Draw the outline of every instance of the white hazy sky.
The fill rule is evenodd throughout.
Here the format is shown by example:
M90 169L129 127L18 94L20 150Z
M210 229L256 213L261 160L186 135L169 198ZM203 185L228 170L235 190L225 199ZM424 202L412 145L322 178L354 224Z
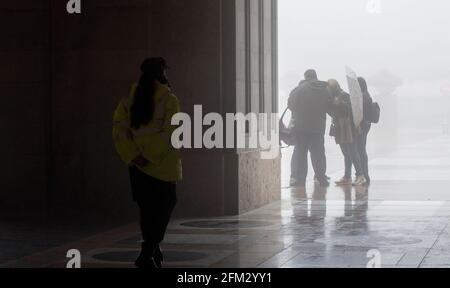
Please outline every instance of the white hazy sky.
M366 7L369 0L279 0L279 54L280 86L281 94L285 94L297 84L306 69L315 67L321 79L336 78L344 83L345 78L345 66L349 65L359 74L368 78L381 70L386 69L403 79L405 84L399 91L401 97L407 94L411 97L417 96L426 92L440 98L440 86L445 82L450 80L450 0L381 0L381 14L370 14Z

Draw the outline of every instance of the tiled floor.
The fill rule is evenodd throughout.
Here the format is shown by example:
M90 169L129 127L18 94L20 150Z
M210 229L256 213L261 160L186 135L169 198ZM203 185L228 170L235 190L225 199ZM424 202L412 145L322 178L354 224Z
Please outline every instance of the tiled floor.
M375 249L380 252L382 267L450 267L450 136L442 136L428 140L420 141L415 144L402 144L391 154L373 158L371 165L373 182L370 188L335 187L321 188L310 182L306 189L283 189L282 200L242 216L215 219L185 219L171 222L163 248L170 255L166 267L283 267L287 268L312 267L365 267L370 260L367 256L368 251ZM83 253L83 267L132 267L131 261L137 252L139 238L137 225L133 224L36 254L16 261L3 264L3 266L38 266L65 267L65 251L75 247ZM221 221L211 228L188 225L193 221L214 221ZM115 261L100 260L98 254L109 253ZM329 175L334 179L341 178L342 170Z

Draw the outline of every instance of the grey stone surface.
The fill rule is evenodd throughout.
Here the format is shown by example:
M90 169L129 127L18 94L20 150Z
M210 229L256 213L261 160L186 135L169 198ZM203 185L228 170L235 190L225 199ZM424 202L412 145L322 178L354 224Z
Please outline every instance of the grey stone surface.
M8 135L0 145L0 154L3 162L0 181L1 209L32 218L54 215L69 218L88 215L93 219L112 216L133 217L135 208L131 200L127 170L115 153L111 136L112 114L119 100L128 95L132 83L138 80L140 61L149 56L164 56L171 67L169 76L174 93L180 97L182 111L192 115L194 105L203 105L204 113L275 112L277 102L275 52L273 48L276 39L271 36L274 20L270 9L275 0L251 1L250 11L241 6L245 1L198 0L194 1L160 0L113 1L87 1L83 4L82 15L69 15L66 11L66 1L3 1L0 5L0 31L5 39L0 45L2 64L0 68L0 86L7 99L0 116L2 132ZM175 216L213 216L234 215L254 209L279 199L280 191L277 176L280 168L277 160L264 162L239 156L235 150L195 151L184 151L184 179L179 186L179 202ZM251 33L245 28L246 17L250 18ZM259 4L264 5L265 15L259 15ZM241 171L255 167L260 168L247 173ZM246 88L251 88L251 95L246 94ZM259 28L265 28L265 33L259 33ZM250 71L251 77L245 77L246 71ZM246 96L252 97L246 105ZM242 91L236 87L247 87Z

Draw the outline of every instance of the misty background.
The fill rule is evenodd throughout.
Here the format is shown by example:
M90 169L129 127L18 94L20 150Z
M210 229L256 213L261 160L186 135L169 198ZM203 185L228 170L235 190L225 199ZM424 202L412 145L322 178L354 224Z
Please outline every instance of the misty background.
M290 91L295 88L303 76L304 71L310 68L316 69L321 80L337 79L344 90L348 91L344 66L350 66L358 75L367 78L373 99L380 104L382 111L381 122L373 127L369 140L369 150L373 157L375 153L387 153L401 143L418 141L444 133L449 121L450 109L450 39L448 31L450 27L450 2L443 0L379 0L379 11L376 5L368 7L369 2L376 3L370 0L346 0L342 1L322 0L309 1L303 0L279 0L279 65L280 109L285 109ZM327 136L327 154L339 155L334 142ZM283 162L285 168L290 158L290 150L286 150ZM329 170L341 168L341 163L331 163ZM286 174L282 180L286 185Z

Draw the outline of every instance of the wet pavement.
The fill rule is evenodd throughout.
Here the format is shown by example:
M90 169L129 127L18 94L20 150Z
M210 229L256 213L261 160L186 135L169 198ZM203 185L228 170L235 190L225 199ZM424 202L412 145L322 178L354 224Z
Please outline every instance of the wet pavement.
M166 267L228 267L275 267L292 268L315 267L366 267L369 261L368 252L374 250L379 252L382 267L450 267L450 136L442 135L419 141L406 141L399 143L395 150L372 157L371 166L372 185L368 188L336 187L322 188L309 181L306 188L285 188L282 192L282 200L240 216L202 219L180 219L171 223L164 243L162 247L167 256ZM65 267L66 251L74 248L80 250L83 256L82 267L131 267L139 248L140 239L137 224L130 224L112 230L58 246L14 261L3 262L0 266L12 267ZM343 170L331 168L329 174L333 180L340 179Z

